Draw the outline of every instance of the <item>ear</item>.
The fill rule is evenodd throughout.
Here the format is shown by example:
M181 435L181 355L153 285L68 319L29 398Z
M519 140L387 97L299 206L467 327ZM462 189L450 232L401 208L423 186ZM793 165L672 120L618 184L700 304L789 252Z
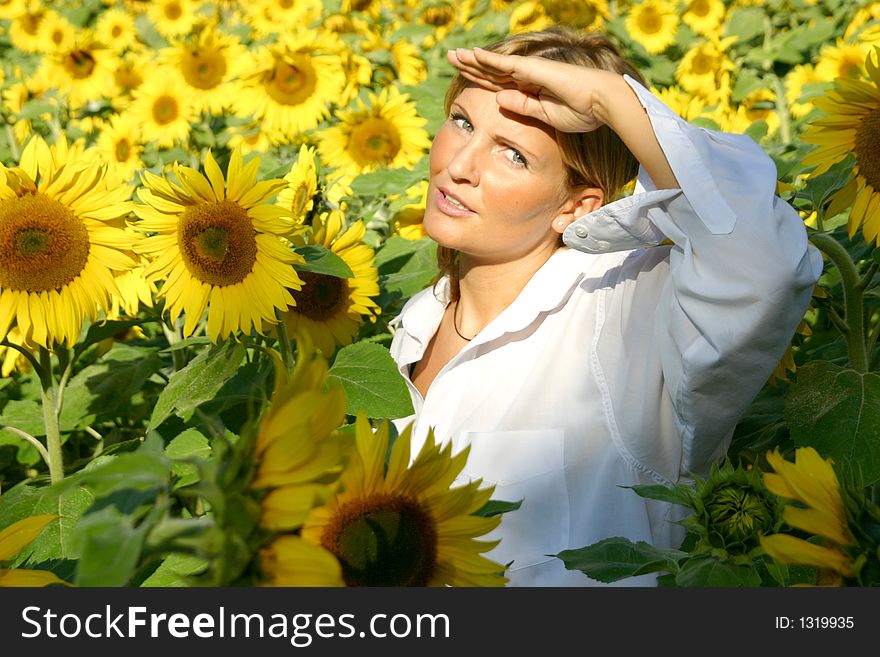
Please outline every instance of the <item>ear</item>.
M552 228L561 234L574 220L596 210L604 204L604 193L601 189L592 187L580 188L572 192L568 201L553 221Z

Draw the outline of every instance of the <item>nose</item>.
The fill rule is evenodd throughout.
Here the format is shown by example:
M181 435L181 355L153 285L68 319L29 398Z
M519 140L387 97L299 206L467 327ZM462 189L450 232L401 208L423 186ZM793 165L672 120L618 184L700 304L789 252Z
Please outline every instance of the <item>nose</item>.
M447 171L454 182L475 186L479 183L480 173L480 167L478 159L477 139L473 137L458 145L458 148L452 153L447 165Z

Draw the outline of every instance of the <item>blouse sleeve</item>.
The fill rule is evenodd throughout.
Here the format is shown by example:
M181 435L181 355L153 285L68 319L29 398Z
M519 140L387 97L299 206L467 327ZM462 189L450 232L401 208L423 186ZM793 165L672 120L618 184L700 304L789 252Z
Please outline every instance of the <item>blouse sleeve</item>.
M612 412L624 426L621 439L637 463L655 470L654 455L673 451L662 435L664 426L673 427L678 449L675 460L660 469L666 477L702 471L727 448L735 423L769 377L803 317L823 267L821 254L810 244L799 213L775 194L777 172L771 159L750 137L695 127L680 118L634 79L625 76L649 115L654 131L681 188L657 190L643 169L635 193L576 220L565 230L564 241L570 247L595 254L671 242L673 246L638 251L624 261L611 285L617 306L608 310L613 332L624 353L607 356L602 365L610 379ZM632 408L656 396L656 407L647 404L649 417L641 418ZM658 375L642 374L652 368L658 369ZM614 377L621 379L616 393Z

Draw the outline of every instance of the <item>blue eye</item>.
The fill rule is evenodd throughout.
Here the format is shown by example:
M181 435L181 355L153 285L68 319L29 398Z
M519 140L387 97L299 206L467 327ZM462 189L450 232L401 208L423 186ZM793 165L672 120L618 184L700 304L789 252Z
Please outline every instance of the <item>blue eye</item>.
M462 129L468 131L472 131L472 126L469 120L463 115L459 113L452 113L450 116L450 120L457 126Z
M508 152L510 161L514 164L521 167L527 167L528 163L525 157L521 153L516 150L512 148L508 148Z

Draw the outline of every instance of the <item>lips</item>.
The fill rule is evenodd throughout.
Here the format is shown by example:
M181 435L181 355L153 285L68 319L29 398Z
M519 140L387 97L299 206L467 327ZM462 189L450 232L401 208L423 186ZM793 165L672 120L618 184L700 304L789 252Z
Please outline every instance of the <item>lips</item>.
M465 204L459 197L440 186L435 195L435 203L439 210L445 214L452 216L463 216L471 214L475 212Z

